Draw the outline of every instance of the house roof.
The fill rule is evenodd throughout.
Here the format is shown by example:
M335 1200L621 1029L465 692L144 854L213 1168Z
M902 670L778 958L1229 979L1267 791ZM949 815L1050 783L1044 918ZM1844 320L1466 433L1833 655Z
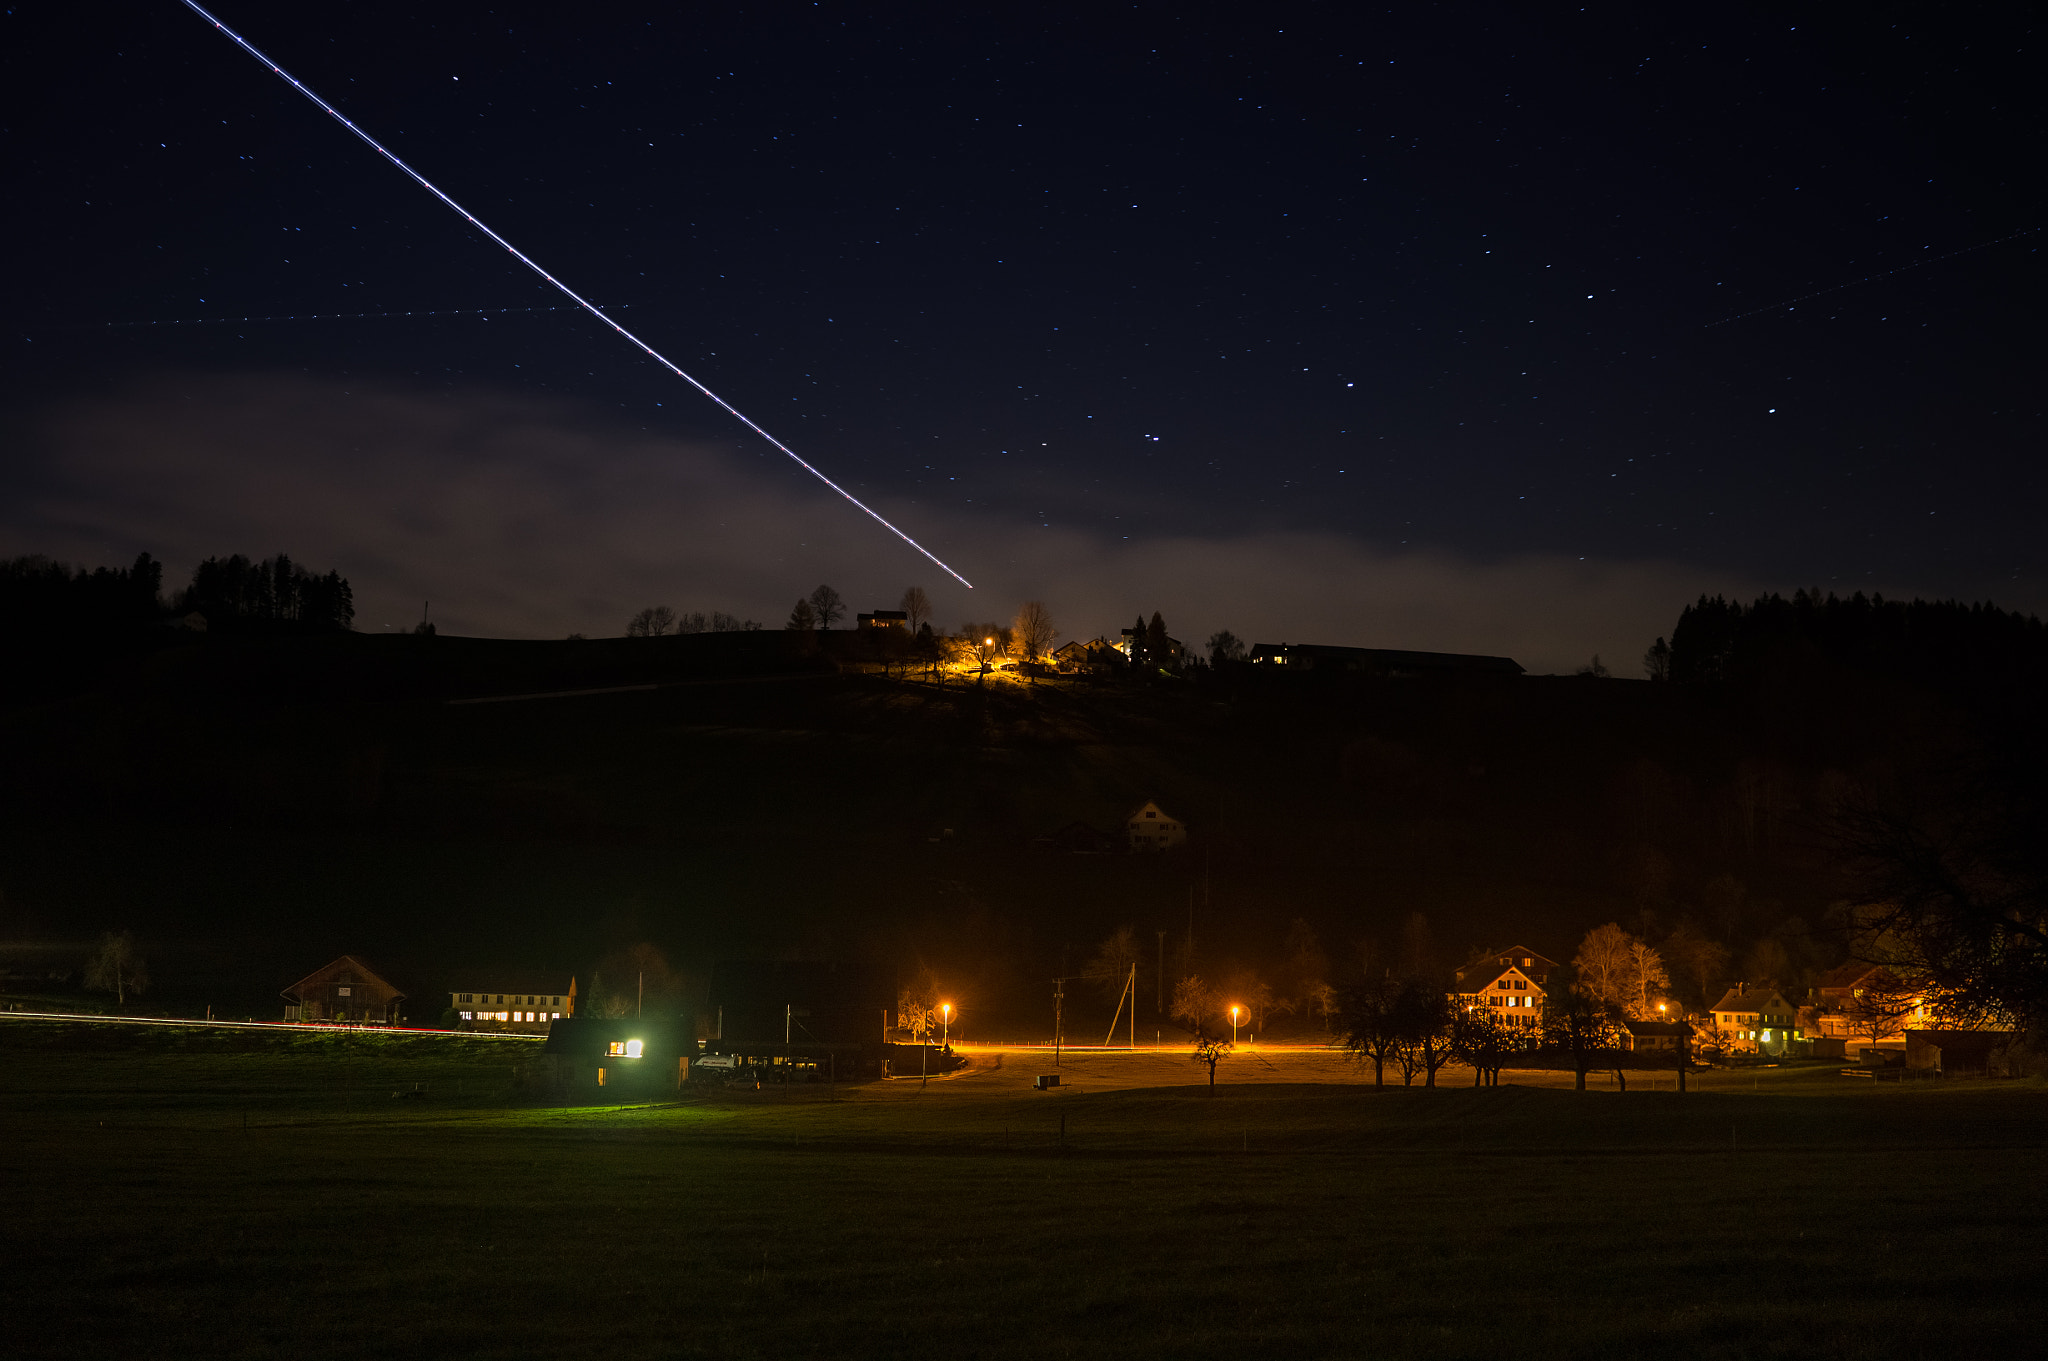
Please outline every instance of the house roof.
M358 958L352 955L344 955L306 976L282 991L282 997L295 1002L302 1001L301 989L328 980L339 970L345 968L355 974L358 981L380 986L399 998L405 998L405 994L373 971Z
M467 970L455 976L461 980L452 990L456 992L469 991L476 992L563 995L575 995L577 988L575 975L557 971L513 970Z
M1625 1020L1623 1024L1630 1034L1637 1037L1676 1037L1686 1034L1689 1028L1686 1022L1671 1021Z
M1820 979L1817 986L1824 991L1851 990L1874 975L1886 972L1883 967L1860 961L1850 961L1826 972Z
M1752 992L1738 986L1729 988L1711 1010L1744 1013L1781 1013L1790 1014L1796 1010L1777 988L1763 985Z
M1181 820L1168 813L1154 801L1148 800L1138 805L1125 816L1125 823L1141 820L1146 810L1150 809L1157 813L1159 820L1179 823Z
M1492 970L1489 981L1512 968L1535 980L1542 978L1557 967L1556 963L1523 946L1517 945L1502 949L1484 951L1456 971L1456 978L1462 982L1473 976ZM1533 961L1526 966L1519 962L1525 959ZM1500 963L1504 959L1511 961L1507 964Z

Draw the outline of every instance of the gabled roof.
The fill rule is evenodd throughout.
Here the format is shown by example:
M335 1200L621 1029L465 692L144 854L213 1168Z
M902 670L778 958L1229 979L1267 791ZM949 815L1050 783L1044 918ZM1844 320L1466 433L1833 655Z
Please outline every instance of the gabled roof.
M477 969L463 971L455 976L460 980L452 990L477 992L564 995L575 995L577 988L575 976L562 971L506 970Z
M1738 986L1729 988L1711 1010L1718 1012L1757 1013L1767 1012L1791 1014L1797 1010L1776 987L1765 985L1752 992Z
M1883 967L1859 961L1850 961L1830 970L1822 976L1817 985L1819 989L1827 991L1851 990L1875 974L1886 973Z
M281 995L294 1002L301 1001L301 989L327 979L337 970L345 967L356 975L357 981L376 984L388 990L396 997L405 998L405 994L373 971L358 958L351 955L344 955L306 976L283 991Z
M1158 814L1159 820L1180 823L1181 820L1168 813L1153 800L1148 800L1134 807L1125 817L1124 821L1128 823L1140 820L1147 809L1151 809Z
M1490 970L1489 981L1512 969L1522 973L1533 981L1544 977L1557 967L1556 963L1523 946L1516 946L1482 952L1456 971L1456 978L1462 982ZM1527 966L1520 962L1525 959L1532 961Z

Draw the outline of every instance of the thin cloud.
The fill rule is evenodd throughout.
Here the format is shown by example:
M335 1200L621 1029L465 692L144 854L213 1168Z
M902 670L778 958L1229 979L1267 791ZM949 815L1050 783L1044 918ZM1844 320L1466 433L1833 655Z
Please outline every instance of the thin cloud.
M1333 533L1274 531L1124 540L1041 526L1034 517L878 498L877 507L968 573L979 589L965 592L863 518L766 463L644 432L596 424L575 407L485 391L449 394L277 375L163 379L51 412L1 528L20 550L91 562L124 560L145 548L167 562L174 580L207 554L287 552L317 569L337 568L355 584L361 630L408 629L427 600L444 632L533 637L615 633L646 603L747 615L778 627L798 596L828 580L858 609L893 606L906 584L923 583L938 605L941 625L1008 616L1025 597L1046 600L1067 637L1094 636L1158 609L1176 635L1196 645L1220 627L1253 641L1303 641L1511 655L1533 671L1573 669L1598 651L1617 674L1634 674L1643 648L1700 592L1747 590L1736 577L1670 563L1619 563L1532 556L1483 564L1431 550L1390 552Z

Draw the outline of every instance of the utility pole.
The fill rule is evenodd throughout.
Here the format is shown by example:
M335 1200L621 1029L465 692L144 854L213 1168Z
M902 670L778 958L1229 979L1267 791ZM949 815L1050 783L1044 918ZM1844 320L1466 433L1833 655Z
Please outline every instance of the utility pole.
M636 1001L636 1019L644 1015L644 970L638 973L638 981Z
M1064 978L1056 978L1054 995L1055 1007L1055 1033L1054 1038L1055 1066L1060 1066L1060 1057L1062 1033L1062 1018L1064 991Z

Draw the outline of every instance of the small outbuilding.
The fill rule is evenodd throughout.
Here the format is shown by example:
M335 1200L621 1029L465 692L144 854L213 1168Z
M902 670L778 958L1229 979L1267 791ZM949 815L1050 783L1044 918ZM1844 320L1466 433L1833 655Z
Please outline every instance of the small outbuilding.
M346 954L283 990L282 995L288 1004L285 1013L286 1021L313 1021L371 1025L394 1025L401 1019L400 1006L406 995L355 957Z
M1935 1030L1909 1029L1905 1033L1905 1067L1909 1070L1938 1073L1943 1076L1983 1075L2002 1070L2005 1052L2015 1037L2012 1031Z
M690 1062L698 1050L692 1021L681 1018L654 1017L611 1019L564 1017L552 1023L542 1050L545 1065L557 1089L570 1096L594 1094L601 1088L609 1094L649 1097L675 1092L688 1075Z

